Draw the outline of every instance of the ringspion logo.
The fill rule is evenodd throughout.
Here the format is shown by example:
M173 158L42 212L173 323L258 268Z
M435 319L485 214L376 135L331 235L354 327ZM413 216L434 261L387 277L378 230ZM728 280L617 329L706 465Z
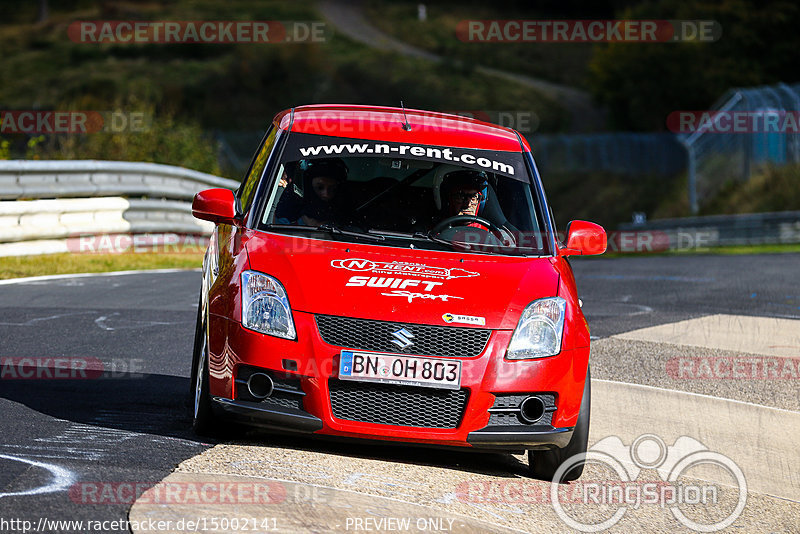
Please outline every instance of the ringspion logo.
M747 482L741 469L733 460L722 454L711 450L699 441L688 436L681 436L670 446L660 436L645 434L638 437L627 447L618 436L609 436L596 443L585 453L570 457L557 469L550 487L550 502L560 519L571 528L584 532L599 532L615 526L629 510L646 504L666 509L685 527L698 532L715 532L731 526L742 513L747 501ZM558 483L566 473L576 466L593 464L609 473L608 479L599 481L584 481L580 483L581 491L577 498L568 485ZM692 477L697 471L710 468L725 474L728 485ZM597 509L600 513L595 516L581 515L573 504L577 503ZM689 511L696 506L715 511L710 518L696 516ZM661 480L640 479L639 474L645 470L656 470ZM729 487L733 488L736 499L725 499Z

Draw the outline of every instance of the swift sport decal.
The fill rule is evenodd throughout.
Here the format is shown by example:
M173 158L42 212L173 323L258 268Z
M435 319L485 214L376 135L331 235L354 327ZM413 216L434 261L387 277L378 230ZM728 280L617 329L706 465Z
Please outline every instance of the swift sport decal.
M353 287L396 288L403 289L410 287L422 287L426 291L430 292L434 287L443 285L443 282L426 281L411 279L386 277L352 276L345 286Z
M450 279L472 277L480 276L480 273L473 272L458 268L447 268L430 266L423 264L397 261L389 262L381 262L355 258L353 259L341 259L331 261L331 267L338 268L359 272L369 272L379 274L386 274L424 277L438 279Z
M464 299L461 297L446 295L442 295L430 293L436 286L440 286L444 284L443 282L419 280L402 278L385 277L352 276L345 286L352 287L397 288L393 291L388 293L380 293L384 296L402 297L407 299L410 304L414 299L441 300L446 302L450 299ZM408 287L418 287L427 293L415 292L403 290Z
M463 298L455 296L426 293L417 293L399 290L395 290L390 293L380 293L384 296L403 297L410 303L417 298L425 300L440 300L446 303L450 299L458 299L463 300Z

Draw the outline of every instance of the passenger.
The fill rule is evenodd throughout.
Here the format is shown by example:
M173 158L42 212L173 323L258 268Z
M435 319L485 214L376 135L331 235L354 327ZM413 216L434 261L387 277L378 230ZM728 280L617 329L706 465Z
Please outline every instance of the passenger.
M334 222L340 220L343 213L343 200L339 192L341 185L347 178L347 167L340 159L325 159L323 160L312 160L305 173L306 183L310 184L311 191L307 191L305 195L305 201L299 222L308 226L317 226L321 224Z
M276 210L276 218L279 223L288 224L298 224L312 226L338 221L344 211L342 207L344 198L339 193L341 184L346 180L348 171L347 166L340 159L322 159L310 161L306 170L301 173L298 168L290 173L284 172L280 179L279 186L287 189L281 197ZM303 176L302 184L298 184L298 180L291 178L299 174ZM298 185L303 185L303 189L299 189Z

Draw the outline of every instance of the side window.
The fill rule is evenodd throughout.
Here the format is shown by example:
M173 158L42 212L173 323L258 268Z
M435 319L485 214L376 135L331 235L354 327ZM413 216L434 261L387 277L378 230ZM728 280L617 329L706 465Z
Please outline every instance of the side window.
M237 191L237 208L239 213L245 213L249 208L253 200L254 194L271 152L274 147L277 129L272 126L254 158L249 171L247 175Z

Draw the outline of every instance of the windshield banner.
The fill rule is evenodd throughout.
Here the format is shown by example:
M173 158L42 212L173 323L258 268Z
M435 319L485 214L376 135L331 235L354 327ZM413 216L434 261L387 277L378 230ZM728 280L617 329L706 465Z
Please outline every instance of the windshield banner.
M457 165L473 169L495 173L522 181L528 181L521 152L498 151L475 149L465 149L450 147L358 139L354 139L294 133L289 136L284 154L284 160L293 160L340 157L381 157L396 160L400 166L403 160L420 160Z

